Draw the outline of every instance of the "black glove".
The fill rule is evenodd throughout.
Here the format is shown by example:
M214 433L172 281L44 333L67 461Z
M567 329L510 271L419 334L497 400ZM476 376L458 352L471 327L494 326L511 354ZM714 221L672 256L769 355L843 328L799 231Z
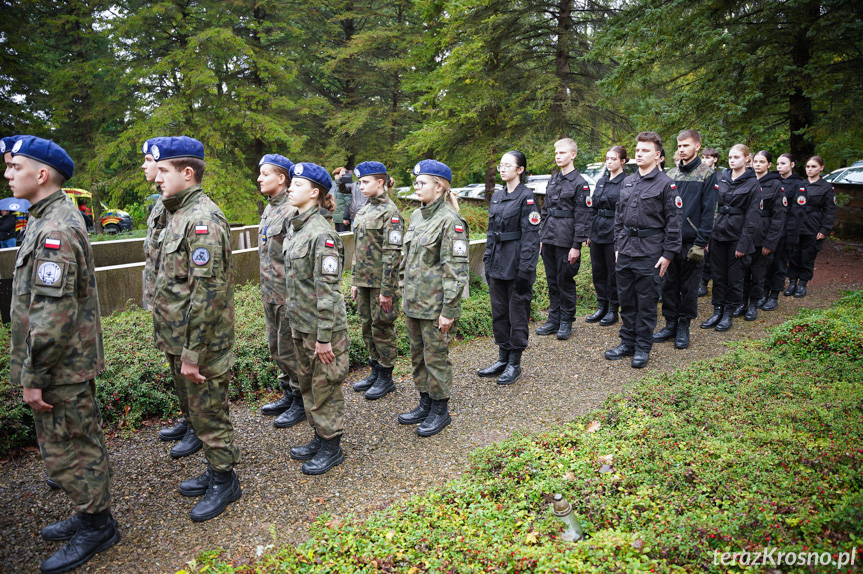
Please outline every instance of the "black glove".
M530 279L519 276L515 282L515 290L517 294L522 295L529 293L531 289L531 283Z

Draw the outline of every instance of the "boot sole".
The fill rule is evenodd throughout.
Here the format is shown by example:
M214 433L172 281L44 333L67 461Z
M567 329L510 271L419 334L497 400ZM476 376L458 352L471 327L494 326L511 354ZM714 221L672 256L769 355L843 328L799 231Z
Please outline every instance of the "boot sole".
M282 429L289 428L307 420L307 416L304 414L302 418L297 419L287 424L283 423L279 423L275 420L273 423L274 428Z
M315 476L324 474L330 470L334 467L344 462L345 458L344 453L341 453L339 457L325 467L314 471L307 471L304 464L301 469L302 473L307 475L311 475Z
M423 431L421 432L419 428L416 429L415 433L421 437L429 437L439 433L451 423L451 418L448 414L446 421L443 425L436 425L435 429L432 429L432 431Z
M600 326L610 326L615 324L618 323L618 320L616 320L609 322L605 322L601 321L599 322Z
M562 336L558 334L557 337L558 340L568 340L568 339L571 335L571 333L565 336Z
M172 448L172 452L171 450L170 455L173 459L178 459L186 457L196 453L201 450L203 446L203 442L199 440L197 447L191 450L181 453L175 453Z
M477 372L477 376L481 378L493 378L498 376L504 372L506 368L506 363L502 368L492 371L488 371L482 370Z
M232 503L240 499L242 495L242 488L238 487L236 494L231 496L224 506L206 515L200 516L193 515L190 513L191 520L195 522L202 522L213 519L223 513L227 508L228 504Z
M177 441L181 440L185 435L185 431L183 434L176 437L169 437L163 436L160 432L159 436L159 439L164 442L168 442Z
M732 327L730 326L726 328L721 328L721 329L717 327L716 326L715 331L720 332L726 332L730 330L731 330Z
M496 384L503 386L507 386L511 385L515 383L520 379L521 373L520 374L510 381L501 382L499 378L498 381L497 379Z
M58 574L72 570L84 564L94 557L97 554L104 551L118 543L120 540L120 535L115 526L113 536L90 553L74 563L68 564L56 569L48 569L40 568L42 574Z
M293 460L303 461L307 461L313 459L315 455L316 457L317 451L307 456L299 456L289 452L289 457Z
M364 396L365 399L370 400L376 400L382 398L391 392L393 392L396 390L396 386L393 384L386 388L382 393L371 395L367 392Z

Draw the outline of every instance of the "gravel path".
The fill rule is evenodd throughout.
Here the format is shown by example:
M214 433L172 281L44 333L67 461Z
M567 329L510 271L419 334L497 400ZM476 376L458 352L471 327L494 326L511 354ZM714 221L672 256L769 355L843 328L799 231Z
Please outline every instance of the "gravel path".
M114 471L113 510L122 527L122 543L94 558L81 572L174 572L202 551L222 547L240 561L253 556L258 546L277 544L303 541L309 525L322 513L340 516L350 513L365 514L460 475L472 449L509 437L515 430L538 431L548 425L567 421L599 405L606 397L647 374L679 368L694 360L713 357L726 351L724 341L762 337L768 327L781 323L801 307L827 307L848 287L863 288L859 255L836 253L842 272L825 273L812 284L811 295L802 300L781 297L779 311L761 313L754 324L735 319L733 331L723 334L693 328L691 348L677 352L670 343L655 346L648 368L637 372L626 361L608 362L601 353L618 343L617 328L588 325L580 318L569 341L533 336L523 359L525 374L515 386L502 388L473 374L497 356L492 340L484 338L454 346L455 382L451 404L453 424L438 436L423 440L394 420L397 413L414 407L416 395L403 362L397 392L372 403L346 387L346 462L322 477L302 476L299 463L286 456L290 446L307 441L310 431L306 424L285 430L274 430L269 419L240 405L231 410L243 458L238 470L245 494L220 517L198 526L186 516L196 500L185 498L176 491L177 483L202 471L202 453L177 462L168 457L169 444L158 441L155 426L108 443ZM59 545L42 541L38 533L45 524L68 517L71 508L65 495L46 488L42 463L35 455L0 465L0 538L0 569L4 572L33 572ZM709 298L700 298L700 317L709 316ZM359 371L350 377L351 381L365 375Z

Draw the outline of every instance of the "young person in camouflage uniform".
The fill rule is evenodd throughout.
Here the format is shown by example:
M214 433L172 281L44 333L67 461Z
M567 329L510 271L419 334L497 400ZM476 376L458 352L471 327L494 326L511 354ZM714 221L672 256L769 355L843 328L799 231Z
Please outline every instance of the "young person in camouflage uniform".
M344 398L341 386L347 375L349 365L347 323L345 304L340 288L344 259L344 246L338 234L320 212L321 207L331 212L336 202L330 193L331 179L325 169L313 163L299 163L294 166L289 192L290 202L299 212L290 220L290 227L283 247L286 272L288 318L292 327L297 359L297 370L305 411L315 434L309 443L290 449L290 458L307 461L302 465L302 473L314 475L324 474L345 459L340 444L344 429Z
M196 434L202 442L208 465L205 474L180 484L179 491L185 496L204 496L190 512L190 518L197 522L209 520L221 514L230 503L239 499L242 493L234 468L241 454L234 442L234 433L228 410L228 390L233 362L234 324L233 287L229 225L223 213L203 191L201 184L205 169L203 144L194 139L182 136L156 139L149 149L157 163L156 183L161 186L164 206L169 215L161 247L153 302L156 345L165 353L178 396L187 403L190 427L187 436Z
M23 400L32 407L39 446L48 474L70 496L78 511L72 518L44 527L41 537L51 541L70 541L42 563L42 573L64 572L85 563L96 554L116 544L120 537L110 511L110 488L111 472L102 429L102 421L95 395L95 377L104 367L98 296L92 252L84 223L77 209L61 189L62 184L74 174L74 164L64 150L50 141L26 135L14 143L10 164L5 173L14 196L31 202L27 234L18 254L14 276L11 321L10 383L23 385Z
M436 435L451 422L448 406L452 381L452 365L449 359L449 346L455 324L461 313L461 297L469 278L469 231L467 223L458 213L458 202L450 189L451 169L443 163L433 160L423 160L414 167L413 173L416 178L414 188L424 205L412 214L404 239L403 257L400 268L400 278L403 296L402 308L410 341L413 381L420 395L419 405L409 412L400 414L397 420L402 424L420 424L415 433L424 437Z
M391 181L383 164L379 162L363 162L355 168L354 173L362 194L370 200L356 215L354 222L355 247L352 268L351 297L357 301L357 308L362 324L363 339L369 354L370 376L352 385L355 391L365 391L365 399L376 400L395 390L392 374L397 354L397 337L394 324L398 314L398 271L400 266L404 221L396 206L387 194Z
M262 215L259 227L258 245L260 265L260 284L267 330L269 353L281 372L279 380L285 395L277 401L264 405L261 410L262 414L269 416L278 415L274 422L275 428L287 428L306 420L306 416L297 373L297 362L290 322L285 312L286 298L285 263L283 252L288 223L298 212L290 203L287 192L290 181L290 171L294 164L286 157L276 154L267 154L260 159L258 182L262 193L268 197L268 203Z

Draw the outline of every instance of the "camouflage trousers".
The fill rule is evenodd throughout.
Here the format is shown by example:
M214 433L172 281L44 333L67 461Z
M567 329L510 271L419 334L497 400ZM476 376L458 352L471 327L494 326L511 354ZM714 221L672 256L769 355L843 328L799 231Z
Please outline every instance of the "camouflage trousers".
M45 413L33 411L39 447L48 474L69 496L79 512L94 514L110 508L110 493L111 471L102 428L102 418L95 397L95 382L91 381L53 387L43 390L43 400L53 406L53 410Z
M398 316L399 302L398 297L393 297L392 308L389 314L383 311L379 302L380 288L357 287L357 304L358 314L362 322L362 334L365 345L371 359L379 362L383 367L393 367L398 354L397 345L397 337L394 325L395 321Z
M285 391L296 393L300 391L298 380L296 354L289 320L285 314L285 305L265 302L263 306L266 325L268 346L271 357L278 367L281 373L279 377L281 388Z
M331 439L344 433L344 417L345 403L342 387L349 369L349 339L346 331L333 332L331 343L335 358L333 362L327 365L323 364L315 354L316 334L294 331L294 342L297 352L299 382L308 421L317 434L323 439Z
M175 387L182 390L188 401L189 416L187 420L203 443L204 453L212 469L221 472L230 471L240 460L240 452L234 441L234 431L229 415L228 389L231 376L232 354L228 352L210 365L200 367L200 373L207 379L202 383L194 383L181 374L182 361L179 355L167 355Z
M416 319L405 315L405 321L410 341L410 346L413 378L416 389L421 393L428 393L433 400L440 400L449 398L453 378L452 365L449 359L449 345L453 338L452 334L456 328L457 319L453 324L447 334L442 333L438 327L438 320Z

